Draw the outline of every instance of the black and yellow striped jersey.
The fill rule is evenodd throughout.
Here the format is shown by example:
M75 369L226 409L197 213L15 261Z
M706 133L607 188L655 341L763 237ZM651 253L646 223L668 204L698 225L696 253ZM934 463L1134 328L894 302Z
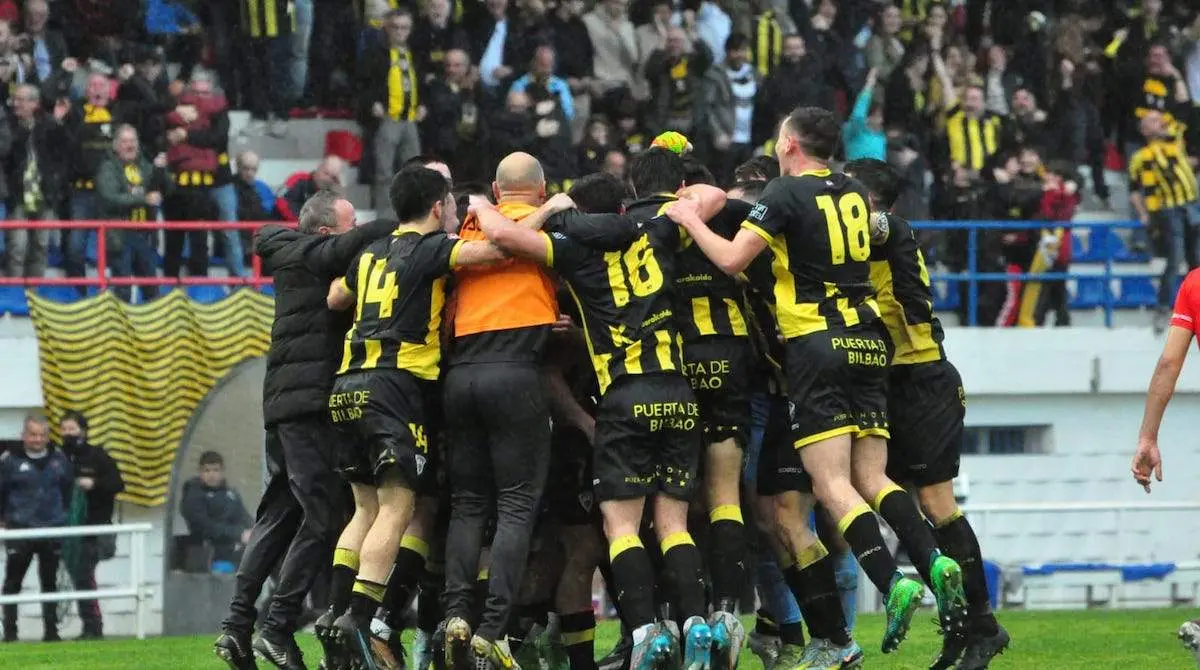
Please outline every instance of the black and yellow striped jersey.
M1188 205L1197 201L1197 179L1189 161L1186 150L1181 140L1177 138L1154 139L1131 156L1129 167L1131 184L1136 185L1141 193L1147 211L1154 212Z
M869 211L865 189L856 181L843 174L824 169L773 179L741 226L762 237L769 244L777 320L782 336L791 339L836 327L851 327L875 321L880 313L869 277L870 238Z
M413 229L398 229L393 235L373 243L355 259L343 280L347 288L357 295L354 324L345 337L342 364L337 374L367 370L404 370L421 379L435 381L440 374L442 313L445 302L445 285L463 241L452 238L441 232L423 234Z
M684 374L681 356L682 341L673 319L671 289L674 278L674 257L683 237L680 229L664 216L637 223L638 231L633 241L621 250L611 251L592 249L559 232L546 233L546 263L564 280L582 317L582 326L602 395L617 380L625 376L655 373Z
M389 49L389 64L387 86L387 106L386 111L388 118L398 121L416 121L420 104L420 88L421 82L411 49Z
M947 112L945 129L949 158L951 162L962 166L969 170L980 171L984 169L988 159L1000 150L1004 139L1002 135L1004 130L1002 117L987 111L977 118L967 116L961 107L956 105Z
M697 246L685 243L676 258L676 275L674 291L674 311L678 328L686 343L700 337L709 336L744 337L748 334L740 302L742 292L736 281L717 268ZM708 224L710 229L727 239L732 239L750 210L749 204L739 200L731 200ZM677 200L676 195L663 193L638 200L628 205L627 214L634 220L648 220L663 213L666 207Z
M1134 109L1134 118L1138 120L1153 112L1160 113L1170 133L1174 135L1181 135L1186 131L1191 101L1181 104L1175 102L1175 88L1178 80L1171 76L1148 74L1142 80L1141 91ZM1134 132L1139 132L1135 122L1130 129Z
M883 321L891 341L893 350L892 365L906 365L940 360L944 358L942 325L933 312L933 298L929 274L921 251L912 228L907 219L887 213L887 236L885 241L873 243L870 259L870 276Z
M292 34L294 27L290 0L240 0L241 22L244 33L252 39L269 38Z

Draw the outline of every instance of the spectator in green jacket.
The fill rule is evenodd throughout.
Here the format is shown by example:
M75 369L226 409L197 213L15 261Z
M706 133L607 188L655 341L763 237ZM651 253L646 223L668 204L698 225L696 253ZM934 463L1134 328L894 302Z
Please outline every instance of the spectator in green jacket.
M119 126L114 134L113 153L104 162L97 173L96 184L100 216L106 219L145 222L157 221L164 194L171 184L165 168L167 163L165 154L159 154L151 164L141 153L136 129L130 125ZM157 277L158 230L148 228L147 230L109 230L106 236L108 261L114 277ZM157 296L158 286L141 286L141 296L147 300ZM116 287L116 293L128 302L131 297L130 286Z

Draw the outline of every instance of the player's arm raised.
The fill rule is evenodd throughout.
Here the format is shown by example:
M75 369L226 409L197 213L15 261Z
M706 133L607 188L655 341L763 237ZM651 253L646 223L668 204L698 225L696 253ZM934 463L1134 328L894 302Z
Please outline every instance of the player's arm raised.
M726 240L709 229L700 215L699 205L695 201L685 199L672 204L664 213L686 230L705 255L720 269L727 274L736 275L747 268L752 260L767 247L767 240L756 231L743 227L732 240Z
M547 237L544 233L520 226L494 208L487 206L477 206L473 204L472 209L478 219L482 230L490 242L500 249L510 254L538 262L544 265L550 265L549 242Z

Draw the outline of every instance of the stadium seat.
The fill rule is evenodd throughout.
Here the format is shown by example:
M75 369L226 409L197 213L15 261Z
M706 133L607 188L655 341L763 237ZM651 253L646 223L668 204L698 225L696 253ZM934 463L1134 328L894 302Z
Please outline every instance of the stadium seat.
M0 286L0 314L10 313L15 316L23 316L28 315L29 311L25 295L25 291L24 287L18 286Z
M52 285L48 286L41 286L36 289L37 294L41 297L61 303L69 303L77 301L81 298L77 287L71 286L61 286Z
M259 291L264 295L270 296L274 296L275 292L273 284L267 284L259 287Z
M1078 280L1075 293L1070 304L1071 309L1085 309L1098 307L1104 303L1108 294L1108 288L1103 278L1086 278Z
M224 286L204 285L194 285L186 287L186 291L189 298L197 302L207 304L216 302L223 299L228 295Z
M1073 261L1085 262L1088 251L1088 245L1084 244L1084 237L1077 232L1071 232L1072 252L1071 257Z
M1154 306L1157 302L1157 290L1150 279L1146 277L1128 277L1121 280L1119 296L1115 302L1115 307L1122 308L1137 308Z
M934 305L933 307L935 311L949 311L957 309L960 303L960 295L958 283L948 282L940 286L934 286L933 290L934 298Z

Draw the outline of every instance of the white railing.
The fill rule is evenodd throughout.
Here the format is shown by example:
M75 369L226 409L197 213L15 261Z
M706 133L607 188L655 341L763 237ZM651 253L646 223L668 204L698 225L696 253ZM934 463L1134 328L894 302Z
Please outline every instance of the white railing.
M145 584L145 561L147 553L146 537L153 530L150 523L63 527L10 530L0 529L0 542L19 540L44 540L103 535L130 535L130 585L86 591L59 591L52 593L33 593L9 595L0 595L0 605L70 601L94 599L99 600L130 598L135 599L135 632L137 639L145 639L146 630L145 615L151 591Z

